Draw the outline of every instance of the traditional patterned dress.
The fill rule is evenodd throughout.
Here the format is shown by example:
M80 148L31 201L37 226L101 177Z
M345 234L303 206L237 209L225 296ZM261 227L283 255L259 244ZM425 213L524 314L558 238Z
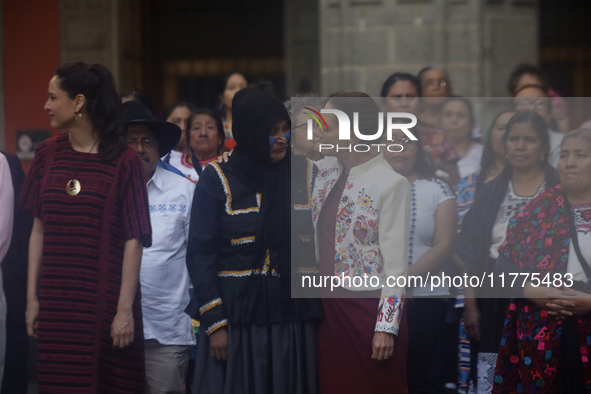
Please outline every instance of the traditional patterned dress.
M151 245L151 232L148 199L142 163L133 149L128 148L115 160L106 162L96 154L76 152L69 143L69 132L40 144L26 180L19 204L43 222L43 250L38 287L39 312L38 317L38 355L37 360L39 393L104 393L108 394L145 393L143 329L139 289L133 304L134 340L127 348L114 349L111 334L111 325L116 314L120 291L125 241L138 238L146 248ZM75 196L68 195L64 187L74 175L81 182L81 192Z
M553 393L591 393L591 366L588 358L591 353L591 313L560 320L555 318L527 299L512 299L507 311L495 373L493 393L526 393L530 394ZM591 234L591 204L569 205L565 194L560 185L548 190L530 203L519 215L510 220L506 240L500 249L499 264L508 272L537 273L542 280L548 274L553 286L557 275L562 279L565 273L573 274L575 282L581 284L590 293L588 275L579 275L583 269L573 249L573 237L577 237L582 257L591 262L591 250L588 239ZM574 226L570 223L571 217L574 221ZM570 230L574 227L576 235Z

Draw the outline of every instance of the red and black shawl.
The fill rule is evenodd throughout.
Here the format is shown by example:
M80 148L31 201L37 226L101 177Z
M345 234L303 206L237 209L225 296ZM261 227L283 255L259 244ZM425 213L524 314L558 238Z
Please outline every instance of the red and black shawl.
M526 299L513 299L508 309L495 374L493 393L554 393L556 389L561 338L563 321L548 315L546 311ZM558 185L547 190L528 204L520 213L510 220L505 241L499 250L501 259L513 264L514 269L522 272L539 273L542 279L548 272L553 279L555 273L563 276L567 269L570 242L569 217L569 205L562 187ZM591 352L591 314L578 316L578 328L584 378L587 393L591 393L591 371L588 356Z

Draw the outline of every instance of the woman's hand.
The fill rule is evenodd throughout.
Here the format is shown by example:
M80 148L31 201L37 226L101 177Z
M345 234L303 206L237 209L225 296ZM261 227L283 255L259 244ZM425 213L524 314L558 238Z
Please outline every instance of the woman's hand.
M373 353L371 358L375 360L387 360L392 356L394 348L394 335L389 333L381 332L375 332L372 342L372 349Z
M26 318L26 322L27 330L28 335L34 338L37 338L38 321L37 321L39 309L39 305L37 300L27 300Z
M552 299L548 300L547 307L555 310L559 310L561 314L568 316L579 315L583 315L591 312L591 299L589 294L574 290L568 290L569 294L568 298L556 299Z
M209 336L211 352L212 356L215 360L222 361L227 361L228 345L228 336L226 327L222 327L215 331Z
M541 308L548 311L548 314L557 318L562 319L573 315L573 312L568 310L568 307L574 306L574 301L581 301L579 300L573 300L572 297L576 296L578 292L571 290L562 290L550 287L535 287L528 281L524 288L524 296L529 300Z
M480 333L480 314L478 306L475 298L464 298L464 322L466 335L469 339L473 340L480 341L481 338Z
M218 156L216 160L218 164L224 162L228 162L229 158L231 155L233 151L233 150L231 151L225 151L220 155Z
M113 348L123 348L131 344L134 340L134 324L133 315L131 311L119 311L116 315L113 321L111 329L111 335L113 339Z

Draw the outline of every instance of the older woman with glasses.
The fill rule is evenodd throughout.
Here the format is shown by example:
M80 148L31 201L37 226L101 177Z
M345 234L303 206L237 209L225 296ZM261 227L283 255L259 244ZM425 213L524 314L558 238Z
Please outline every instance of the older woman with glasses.
M321 106L320 98L311 97L296 97L288 100L285 104L293 122L292 126L291 145L293 154L307 157L312 160L319 160L323 157L319 150L320 144L320 131L317 123L313 121L313 127L314 133L312 139L308 139L307 132L307 121L312 118L310 114L314 115L313 111L318 111Z
M425 125L436 129L440 128L441 109L446 97L452 96L452 90L448 75L442 68L429 66L424 68L419 72L418 77L420 84L420 93L425 98L425 104L419 116L419 120Z
M562 143L558 165L560 184L547 190L531 202L516 216L510 220L505 241L499 250L498 266L501 271L517 274L528 273L532 278L510 303L506 311L506 318L496 368L495 383L493 393L557 393L582 394L590 391L591 371L588 356L591 352L591 288L590 284L591 240L591 130L579 129L566 134Z

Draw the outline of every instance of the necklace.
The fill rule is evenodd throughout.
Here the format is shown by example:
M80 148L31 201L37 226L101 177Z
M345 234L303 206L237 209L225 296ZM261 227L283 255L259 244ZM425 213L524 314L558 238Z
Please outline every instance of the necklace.
M67 194L71 196L75 196L79 194L81 190L81 185L80 181L76 179L76 177L80 171L82 167L81 165L80 165L72 177L67 183L65 189ZM98 138L94 143L87 155L83 163L85 163L88 159L97 142L98 142Z

